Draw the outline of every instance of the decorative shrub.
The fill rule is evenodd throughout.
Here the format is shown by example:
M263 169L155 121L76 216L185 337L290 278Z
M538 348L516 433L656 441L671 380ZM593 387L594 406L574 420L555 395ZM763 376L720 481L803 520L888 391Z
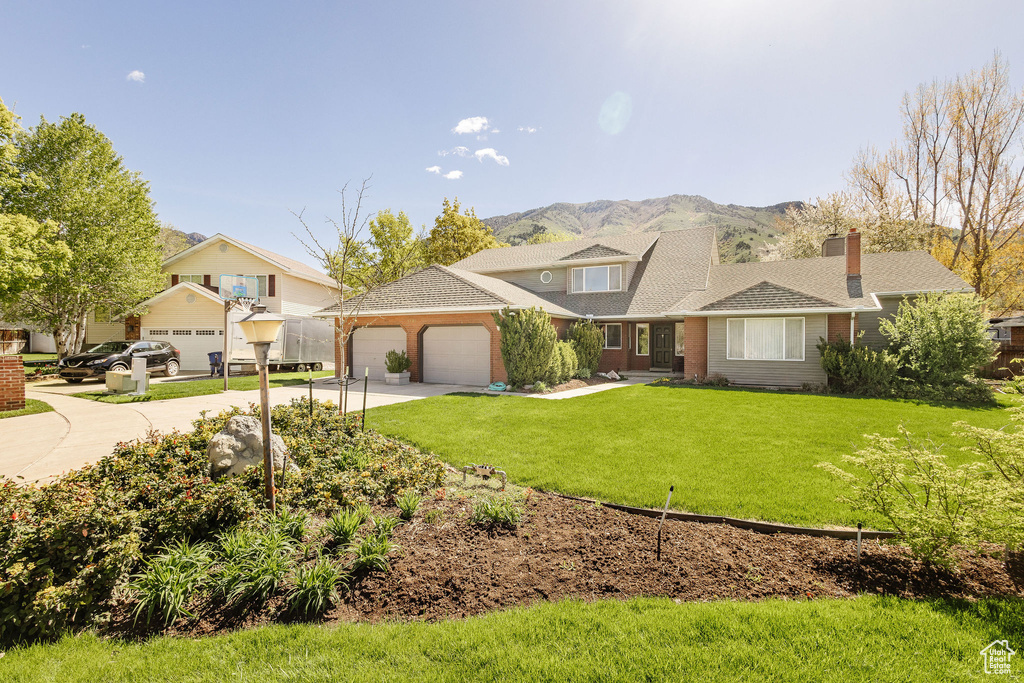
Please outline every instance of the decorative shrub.
M590 379L592 375L592 371L588 368L582 367L577 370L576 377L585 380Z
M406 351L402 351L388 350L385 355L385 362L387 373L402 373L408 371L411 366L411 361L408 357Z
M541 309L534 308L512 311L507 307L503 310L492 315L501 334L500 348L509 384L516 386L531 384L545 377L557 339L557 335L548 314Z
M569 342L559 341L555 346L547 379L550 384L555 385L565 382L573 378L576 374L578 370L578 364L576 354Z
M995 357L995 343L987 336L988 322L983 312L982 303L975 295L943 293L928 293L918 297L912 302L903 300L893 321L882 319L879 324L881 333L889 339L889 352L895 358L901 376L918 384L941 388L971 383L978 368L991 362Z
M863 335L863 331L855 345L841 338L831 341L820 338L817 347L820 354L820 365L828 377L828 388L835 392L880 397L890 396L894 395L897 373L896 361L886 351L876 351L859 343Z
M568 334L568 339L576 355L579 375L583 378L587 378L597 371L604 346L604 335L599 327L591 320L578 320L569 327ZM583 371L587 371L587 376L583 376Z
M537 381L533 386L533 391L540 393L548 393L549 389L547 385L542 381Z
M521 506L515 501L507 496L502 498L480 500L475 503L469 521L474 524L481 524L493 527L498 526L513 529L517 527L520 521L522 514Z

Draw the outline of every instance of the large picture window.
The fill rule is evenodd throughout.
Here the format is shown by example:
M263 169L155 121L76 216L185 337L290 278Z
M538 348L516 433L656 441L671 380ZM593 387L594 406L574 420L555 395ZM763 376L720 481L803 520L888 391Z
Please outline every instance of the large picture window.
M650 329L648 323L638 323L636 327L636 354L639 356L646 356L650 355Z
M731 318L727 320L727 358L731 360L772 360L803 361L805 344L805 318Z
M605 337L604 349L622 349L621 330L622 326L621 323L609 323L601 326Z
M607 266L597 266L572 268L572 293L621 291L621 265L611 265Z

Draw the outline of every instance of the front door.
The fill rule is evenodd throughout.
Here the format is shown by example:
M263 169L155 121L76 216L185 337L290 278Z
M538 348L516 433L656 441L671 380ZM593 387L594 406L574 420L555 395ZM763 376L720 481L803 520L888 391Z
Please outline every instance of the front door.
M672 364L673 345L672 334L672 326L667 324L656 324L652 326L652 368L667 369L671 370Z

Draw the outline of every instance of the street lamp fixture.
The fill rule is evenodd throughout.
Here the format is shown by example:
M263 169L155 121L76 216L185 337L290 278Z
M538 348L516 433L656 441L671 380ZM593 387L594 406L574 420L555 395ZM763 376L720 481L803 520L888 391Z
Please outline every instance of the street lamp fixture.
M265 501L272 513L276 513L274 485L274 471L272 455L268 367L270 345L276 340L285 319L277 315L266 313L266 305L256 304L252 306L251 313L240 321L239 325L249 344L253 345L259 376L264 457Z

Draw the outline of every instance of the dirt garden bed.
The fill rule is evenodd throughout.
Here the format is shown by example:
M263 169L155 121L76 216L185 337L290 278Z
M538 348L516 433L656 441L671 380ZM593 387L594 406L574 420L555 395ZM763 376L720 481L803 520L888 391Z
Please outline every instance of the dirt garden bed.
M767 535L723 525L668 521L663 530L661 563L655 559L657 520L531 491L526 501L521 525L514 530L476 526L467 522L473 499L464 496L425 500L413 520L394 529L394 539L402 549L392 558L392 571L358 576L340 604L321 618L325 622L460 618L514 606L570 598L589 600L657 595L683 601L842 598L871 592L910 598L937 597L973 598L1024 594L1010 579L1001 560L985 555L963 555L957 571L921 565L898 546L866 541L859 571L856 564L856 542L791 535ZM288 619L281 597L257 609L228 611L211 599L198 606L195 619L180 621L168 632L190 637ZM142 635L131 619L131 604L117 608L107 634L128 637Z

